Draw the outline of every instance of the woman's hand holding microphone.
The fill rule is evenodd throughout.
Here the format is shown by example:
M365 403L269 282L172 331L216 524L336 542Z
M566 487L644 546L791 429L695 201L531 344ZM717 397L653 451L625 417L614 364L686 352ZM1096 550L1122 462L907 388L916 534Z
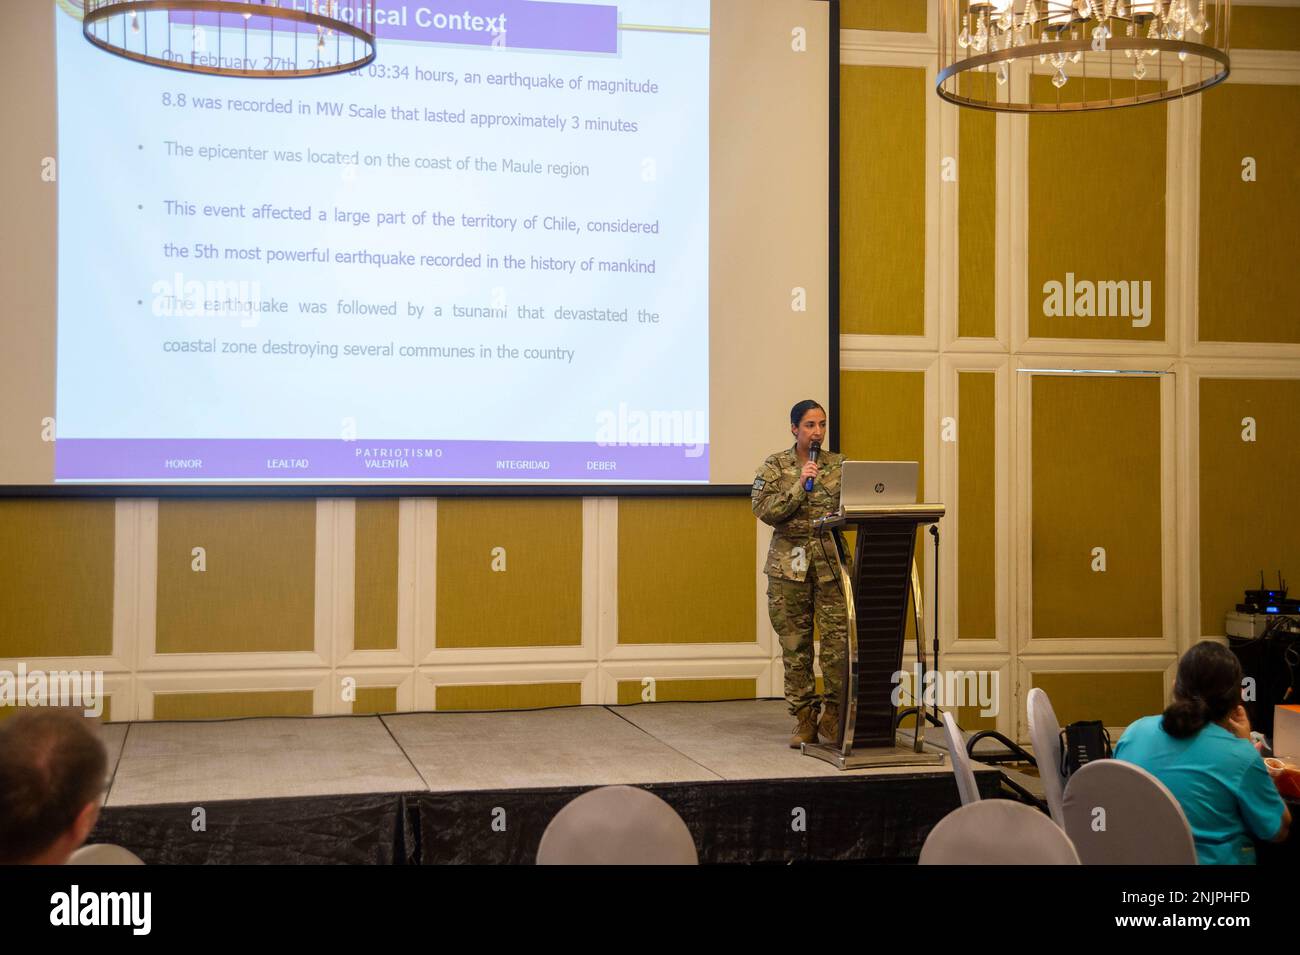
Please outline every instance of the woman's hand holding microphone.
M819 467L817 463L811 459L805 463L801 472L800 479L801 486L806 487L808 479L815 479L819 471Z

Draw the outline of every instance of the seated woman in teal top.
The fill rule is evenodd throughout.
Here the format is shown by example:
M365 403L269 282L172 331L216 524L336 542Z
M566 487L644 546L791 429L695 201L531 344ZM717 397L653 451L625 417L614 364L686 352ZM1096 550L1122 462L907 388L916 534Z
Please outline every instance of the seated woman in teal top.
M1115 748L1115 757L1135 764L1154 774L1176 797L1192 829L1200 864L1255 864L1255 849L1251 838L1282 843L1288 836L1291 816L1251 740L1249 722L1241 702L1242 670L1236 657L1225 647L1210 640L1194 645L1180 660L1171 704L1161 716L1142 717L1128 727Z

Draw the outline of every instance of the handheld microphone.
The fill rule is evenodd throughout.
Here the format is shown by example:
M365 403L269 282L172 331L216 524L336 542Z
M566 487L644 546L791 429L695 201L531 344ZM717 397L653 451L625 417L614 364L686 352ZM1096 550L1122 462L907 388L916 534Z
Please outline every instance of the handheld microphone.
M815 463L817 461L822 444L818 441L813 441L810 446L809 455L810 460ZM805 480L804 488L806 492L811 492L813 488L814 480L811 476Z

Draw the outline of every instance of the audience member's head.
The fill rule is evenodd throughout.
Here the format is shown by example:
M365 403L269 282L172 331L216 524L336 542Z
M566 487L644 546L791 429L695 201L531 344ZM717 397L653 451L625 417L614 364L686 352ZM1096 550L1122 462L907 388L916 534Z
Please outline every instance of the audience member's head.
M1220 723L1236 712L1242 703L1242 669L1236 656L1226 647L1213 641L1202 641L1189 649L1179 661L1173 693L1173 700L1163 714L1162 726L1166 733L1176 738L1188 738L1196 734L1209 723Z
M36 863L61 864L84 842L96 823L106 774L107 755L93 724L77 710L52 708L23 708L0 724L0 864Z

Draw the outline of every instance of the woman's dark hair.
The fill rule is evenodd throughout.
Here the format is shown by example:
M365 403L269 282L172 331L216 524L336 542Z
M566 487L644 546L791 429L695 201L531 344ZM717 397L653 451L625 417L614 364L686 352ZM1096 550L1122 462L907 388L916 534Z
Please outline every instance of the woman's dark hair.
M1173 693L1174 700L1163 713L1162 726L1165 732L1176 738L1187 738L1196 734L1208 723L1221 721L1242 702L1242 668L1236 656L1227 648L1213 641L1202 641L1191 647L1179 661Z
M800 423L805 415L811 410L816 409L821 411L825 414L825 410L817 401L810 399L806 399L796 404L792 407L790 415L791 421L791 425L797 427Z

